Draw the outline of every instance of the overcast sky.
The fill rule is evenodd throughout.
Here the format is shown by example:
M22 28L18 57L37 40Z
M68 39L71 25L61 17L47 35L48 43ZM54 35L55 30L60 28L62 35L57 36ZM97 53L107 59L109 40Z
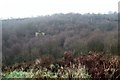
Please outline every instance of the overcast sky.
M56 13L71 13L69 12L78 13L83 13L81 14L86 13L108 13L110 11L114 12L114 11L118 12L118 1L120 1L120 0L0 0L0 17L1 19L6 18L15 18L22 17L20 18L27 17L37 16L44 15L50 15Z

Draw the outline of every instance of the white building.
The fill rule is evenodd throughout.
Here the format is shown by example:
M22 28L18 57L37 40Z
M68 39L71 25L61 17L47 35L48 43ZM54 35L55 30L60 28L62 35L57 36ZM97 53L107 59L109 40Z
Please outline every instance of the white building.
M44 36L46 34L43 32L35 32L35 36L37 37L40 36Z

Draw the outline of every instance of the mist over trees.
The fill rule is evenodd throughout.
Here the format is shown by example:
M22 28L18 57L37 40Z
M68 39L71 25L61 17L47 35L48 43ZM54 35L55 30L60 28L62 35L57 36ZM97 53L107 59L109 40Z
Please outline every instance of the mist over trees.
M75 56L82 54L87 54L89 51L104 52L112 54L118 54L118 17L117 13L111 14L87 14L81 15L83 14L68 13L70 14L55 14L51 16L42 16L33 18L13 19L3 20L2 23L2 50L2 56L3 64L8 65L15 64L13 63L26 61L33 60L41 56L46 55L51 56L56 59L62 57L64 51L69 50L73 52ZM40 36L36 36L36 31L39 35Z

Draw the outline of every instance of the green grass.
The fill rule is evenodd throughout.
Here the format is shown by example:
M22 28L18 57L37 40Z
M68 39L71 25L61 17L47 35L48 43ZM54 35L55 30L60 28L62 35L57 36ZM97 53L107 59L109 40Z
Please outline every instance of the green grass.
M3 73L2 76L4 78L46 78L44 77L49 78L79 78L90 79L91 77L87 72L84 66L78 65L80 66L76 67L75 66L73 63L72 67L67 67L63 68L65 67L60 67L57 72L52 72L52 71L47 69L47 68L40 69L36 71L34 69L30 69L30 71L28 72L21 71L17 71L15 70L11 72ZM56 67L52 64L50 66L51 69Z

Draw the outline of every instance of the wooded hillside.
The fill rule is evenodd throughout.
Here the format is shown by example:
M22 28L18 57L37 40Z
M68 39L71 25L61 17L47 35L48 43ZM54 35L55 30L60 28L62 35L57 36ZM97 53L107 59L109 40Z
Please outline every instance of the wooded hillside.
M56 14L49 16L42 16L33 18L15 19L11 19L3 20L2 23L2 30L3 34L2 38L3 46L3 57L3 64L6 65L11 65L17 62L21 62L25 61L34 60L39 57L47 55L50 56L55 59L57 58L61 58L64 52L64 51L69 50L73 52L74 56L76 56L82 54L86 54L90 51L99 52L105 52L111 54L118 54L118 24L117 13L111 14L83 14L85 15L79 14L70 13L68 14Z

